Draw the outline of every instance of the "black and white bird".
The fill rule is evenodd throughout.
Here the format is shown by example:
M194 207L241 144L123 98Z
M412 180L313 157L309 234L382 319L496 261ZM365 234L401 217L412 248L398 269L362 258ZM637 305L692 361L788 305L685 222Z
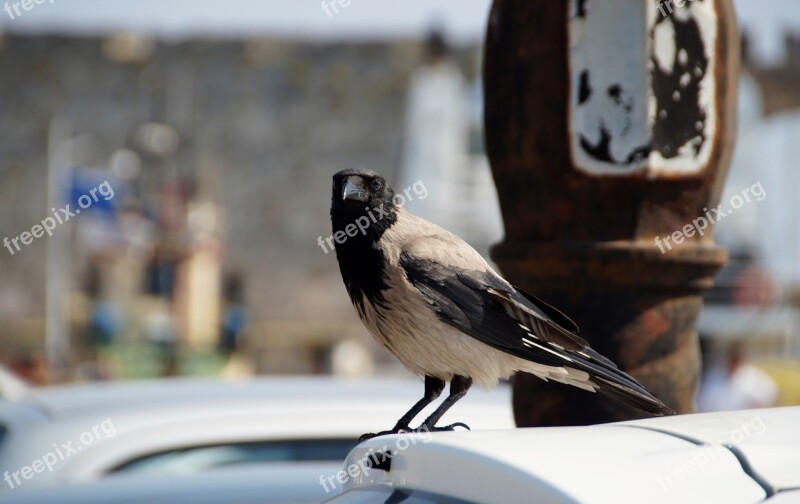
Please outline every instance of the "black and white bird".
M352 303L371 335L415 374L425 378L425 396L407 412L388 433L411 432L417 430L451 430L462 423L437 427L437 423L443 414L466 393L473 383L488 389L518 371L607 395L653 415L669 414L673 411L612 362L595 351L578 334L578 327L562 313L512 285L494 271L479 253L457 236L395 205L394 193L381 175L371 170L353 169L338 172L333 177L331 215L336 254L343 280ZM410 425L415 416L442 393L446 382L450 382L450 394L432 414L415 430Z

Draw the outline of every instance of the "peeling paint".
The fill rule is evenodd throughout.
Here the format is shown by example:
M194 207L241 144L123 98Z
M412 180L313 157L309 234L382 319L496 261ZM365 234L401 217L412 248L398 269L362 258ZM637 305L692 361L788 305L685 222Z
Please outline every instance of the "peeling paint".
M586 4L587 0L577 0L575 12L575 16L578 17L585 17L586 15Z
M570 129L572 156L578 168L593 175L624 174L643 171L650 177L662 175L687 175L699 172L708 162L716 126L713 107L715 102L714 57L718 22L713 2L696 0L663 16L656 3L638 0L571 0L569 20L571 93L570 108ZM591 9L594 3L603 8Z
M654 31L654 46L656 50L653 51L654 58L660 69L668 73L673 72L676 53L677 52L675 42L674 44L676 34L672 23L658 23Z
M580 77L580 82L578 92L578 103L581 104L585 103L588 100L592 93L591 85L589 79L589 75L588 71L582 71Z

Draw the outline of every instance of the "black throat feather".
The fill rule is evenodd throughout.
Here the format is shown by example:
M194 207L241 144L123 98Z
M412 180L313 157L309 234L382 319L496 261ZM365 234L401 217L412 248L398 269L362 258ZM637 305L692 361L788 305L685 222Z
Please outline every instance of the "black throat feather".
M376 245L386 230L390 228L398 219L391 201L375 206L362 205L354 208L352 204L344 204L334 195L331 215L336 254L343 280L351 300L359 312L363 313L364 298L374 305L385 306L383 292L388 287L385 281L385 258L383 253ZM339 240L335 240L338 233Z

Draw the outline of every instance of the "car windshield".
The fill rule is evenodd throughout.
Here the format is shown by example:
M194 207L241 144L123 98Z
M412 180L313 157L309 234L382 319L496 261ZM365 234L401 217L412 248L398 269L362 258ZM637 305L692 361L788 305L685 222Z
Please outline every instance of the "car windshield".
M303 439L262 442L258 442L192 447L177 449L155 453L134 459L119 465L109 472L114 473L145 473L149 472L164 473L189 473L216 467L243 464L271 462L313 462L342 461L357 443L355 439Z

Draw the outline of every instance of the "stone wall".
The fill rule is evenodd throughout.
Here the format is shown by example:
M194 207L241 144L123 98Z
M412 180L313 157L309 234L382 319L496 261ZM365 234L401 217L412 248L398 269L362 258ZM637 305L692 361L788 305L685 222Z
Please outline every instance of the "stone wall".
M75 135L84 135L79 163L105 168L113 151L124 147L138 152L143 162L137 185L146 203L155 208L158 185L171 177L190 181L196 196L214 200L223 211L224 268L244 273L247 304L257 320L352 320L333 254L326 254L317 246L317 237L329 235L330 174L347 166L369 166L394 179L401 156L406 85L411 71L420 62L421 46L416 42L319 45L282 40L158 42L144 61L122 64L111 60L102 39L46 36L42 37L6 35L0 48L0 236L16 236L47 216L47 139L49 122L56 115L71 118ZM44 313L46 240L39 240L13 256L0 248L0 320L41 320ZM148 121L169 124L179 132L181 144L174 156L164 160L141 151L134 138L137 128ZM77 252L73 260L73 285L81 285L86 260ZM461 50L457 56L465 70L474 67L474 50Z

